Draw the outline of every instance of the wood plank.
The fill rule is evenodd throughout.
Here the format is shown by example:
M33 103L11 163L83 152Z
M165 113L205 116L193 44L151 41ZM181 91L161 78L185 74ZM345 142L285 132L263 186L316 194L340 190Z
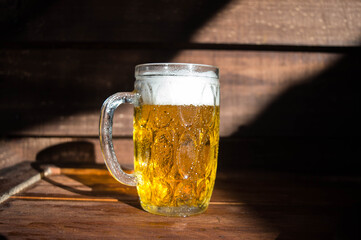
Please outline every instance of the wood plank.
M100 148L99 140L96 138L16 138L12 139L0 139L0 169L13 166L14 165L26 161L36 162L40 164L51 164L57 166L62 166L77 165L81 166L102 164L104 163ZM132 169L133 167L133 141L130 139L114 139L114 148L118 156L119 161L127 168Z
M302 175L285 173L254 171L223 172L218 175L215 189L210 206L206 213L196 216L185 218L171 218L149 214L140 209L139 204L129 198L124 198L124 191L107 180L109 177L104 170L78 169L74 171L70 169L63 169L67 177L51 176L38 183L42 186L35 186L20 194L0 206L0 231L3 236L12 238L31 237L41 238L45 236L54 238L68 236L72 236L76 238L111 238L115 236L121 238L132 236L136 238L152 238L203 239L207 238L246 239L326 239L349 236L359 236L359 230L347 227L356 225L358 220L359 203L361 196L358 190L360 186L360 177L322 176ZM66 198L66 196L74 196L74 189L81 191L77 193L82 201ZM114 193L106 198L99 199L103 192ZM60 194L58 199L45 198ZM118 201L105 201L114 197ZM88 231L91 224L92 231ZM91 197L97 197L96 201ZM116 191L120 191L117 196Z
M261 0L257 1L247 0L236 0L231 2L213 16L211 20L206 22L203 26L195 31L191 38L194 42L245 44L295 45L347 46L357 46L360 44L361 16L360 12L361 8L361 3L358 1L346 1L342 2L336 1L314 1L310 0L304 1L275 1ZM341 38L339 34L345 35Z
M96 239L100 237L104 239L119 238L129 238L130 236L141 239L152 238L179 239L203 239L212 237L233 239L237 238L242 234L246 235L248 239L274 239L277 235L277 231L273 230L271 226L264 226L263 220L252 219L251 214L244 213L237 216L237 212L245 212L244 208L237 206L226 207L222 206L217 206L211 211L204 215L186 218L169 218L149 214L137 208L121 202L113 203L83 202L26 201L20 200L13 200L8 203L11 207L5 208L2 206L0 231L5 236L11 238L21 238L25 236L36 238L48 237L57 238L62 238L65 236L71 236L74 238L87 238ZM46 221L44 221L44 209L46 212ZM218 215L221 210L223 212L223 216ZM19 216L23 218L19 222ZM88 230L91 225L91 231Z
M31 162L23 162L9 168L0 169L0 177L1 175L0 181L1 185L0 186L0 204L7 200L10 197L22 191L26 188L34 184L38 181L40 181L43 176L50 174L50 170L46 169L43 171L39 171L35 169L31 166Z
M223 170L218 172L216 179L216 185L211 200L211 205L242 205L269 206L280 203L284 206L327 206L335 204L342 200L344 204L351 204L358 201L350 196L360 197L359 193L351 191L354 189L352 185L359 184L360 176L343 176L333 175L321 176L313 174L305 175L298 173L291 173L276 171L246 170L227 171ZM74 166L74 168L61 168L49 171L49 174L45 176L33 186L11 197L13 199L34 200L75 201L84 201L113 202L119 201L136 204L139 204L139 198L135 187L130 187L122 184L115 180L104 166L95 166L88 168ZM345 186L334 185L335 182L340 183L345 185L350 184L351 188L342 189ZM261 197L254 194L262 188L262 193L258 193ZM334 196L329 198L330 191ZM345 193L351 195L345 198ZM326 191L318 191L318 189L323 189ZM309 196L310 192L315 192ZM309 186L310 182L314 185Z
M47 199L57 201L55 200L64 201L88 201L111 202L123 201L138 204L138 197L136 188L121 184L112 177L104 165L100 166L94 166L91 168L72 166L76 168L59 168L57 174L51 174L44 178L31 188L11 198L30 200L45 200Z
M161 62L165 61L178 62L192 62L217 65L221 72L221 136L230 136L236 134L265 136L270 135L321 135L330 136L354 133L354 129L347 129L357 118L358 94L355 90L359 84L355 76L360 76L359 56L332 53L244 51L196 50L171 51L141 50L79 50L73 49L41 50L25 50L14 49L3 51L0 58L0 72L2 77L1 88L0 110L4 113L1 119L0 133L33 136L97 136L99 113L103 101L112 94L118 91L133 91L133 71L136 64L144 62ZM132 106L126 106L116 113L114 136L132 136ZM255 123L260 127L250 127Z
M361 3L357 0L340 1L336 0L328 0L316 1L308 0L300 2L296 0L282 1L257 0L209 1L201 0L196 2L189 0L184 1L161 1L157 2L141 1L130 2L108 1L100 3L96 1L64 1L53 3L48 3L43 1L31 2L21 1L5 3L0 19L5 33L1 35L0 39L4 41L97 42L180 42L208 43L245 44L298 45L344 46L356 46L360 45L361 13Z
M236 138L220 138L218 166L219 171L227 171L231 169L262 169L306 173L359 175L360 163L357 157L359 149L358 142L351 138L305 137L285 137L253 138L238 137ZM103 159L98 138L69 138L39 137L35 138L25 137L21 138L2 139L0 142L0 169L12 166L23 161L29 161L41 164L50 164L61 167L104 165ZM133 153L134 146L131 138L113 139L116 154L120 163L127 169L133 169L134 154Z

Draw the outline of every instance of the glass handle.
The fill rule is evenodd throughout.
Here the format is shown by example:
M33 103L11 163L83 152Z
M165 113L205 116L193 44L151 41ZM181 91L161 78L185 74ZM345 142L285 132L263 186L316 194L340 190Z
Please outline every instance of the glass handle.
M134 174L128 174L124 172L119 163L115 154L112 139L113 118L115 109L121 104L128 103L133 104L137 102L139 96L137 93L127 92L120 92L114 94L105 100L102 106L99 124L99 129L100 143L103 156L106 165L108 169L114 178L120 182L126 185L132 186L136 186L136 178Z

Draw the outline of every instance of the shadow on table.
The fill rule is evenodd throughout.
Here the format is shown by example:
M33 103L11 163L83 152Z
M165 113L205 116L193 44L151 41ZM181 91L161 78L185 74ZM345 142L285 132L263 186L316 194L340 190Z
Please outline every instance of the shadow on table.
M0 235L0 240L7 240L8 238L1 234Z
M219 172L224 172L237 170L242 173L232 180L220 179L216 186L236 185L235 189L218 189L229 193L232 198L247 204L252 211L280 230L279 239L361 239L361 225L359 219L361 207L361 180L360 147L357 139L361 136L360 125L360 89L361 63L360 55L356 53L348 55L321 74L305 81L297 86L293 86L271 102L249 125L240 127L236 133L229 139L221 139ZM243 169L250 169L256 173L242 176Z
M119 183L109 174L104 164L96 164L93 143L85 141L75 141L55 145L42 150L37 155L34 167L39 170L50 165L58 169L58 173L71 179L79 183L80 185L76 184L72 181L56 181L60 178L52 178L53 175L44 178L45 181L56 186L73 193L94 198L111 198L116 199L134 207L141 209L138 199L136 189L133 187L129 187ZM81 190L86 186L90 188L90 190Z

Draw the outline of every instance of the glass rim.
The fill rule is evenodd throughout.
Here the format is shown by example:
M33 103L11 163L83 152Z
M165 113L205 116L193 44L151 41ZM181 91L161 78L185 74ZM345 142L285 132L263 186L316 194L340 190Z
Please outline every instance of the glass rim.
M139 64L135 66L135 77L139 77L164 76L186 76L201 77L208 78L219 79L219 68L215 66L211 65L204 64L190 63L175 63L169 62L171 63L149 63Z

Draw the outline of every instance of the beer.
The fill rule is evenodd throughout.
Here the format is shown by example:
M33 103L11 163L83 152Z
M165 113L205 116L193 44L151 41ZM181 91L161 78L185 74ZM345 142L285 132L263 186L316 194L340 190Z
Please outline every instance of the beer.
M188 216L201 213L207 209L212 193L216 176L219 136L220 93L218 68L210 65L179 63L151 63L136 65L135 72L134 92L118 92L109 97L102 106L99 124L101 148L106 165L113 177L122 183L131 186L136 186L143 209L151 213L168 216ZM130 103L134 105L133 139L134 143L134 173L130 174L124 172L116 157L112 141L112 123L115 109L122 103Z
M135 145L135 170L137 181L137 189L141 200L141 204L144 209L152 213L161 214L184 216L202 212L206 210L211 196L216 175L219 135L219 106L197 105L157 105L146 104L135 107L134 115L134 130L133 137Z

